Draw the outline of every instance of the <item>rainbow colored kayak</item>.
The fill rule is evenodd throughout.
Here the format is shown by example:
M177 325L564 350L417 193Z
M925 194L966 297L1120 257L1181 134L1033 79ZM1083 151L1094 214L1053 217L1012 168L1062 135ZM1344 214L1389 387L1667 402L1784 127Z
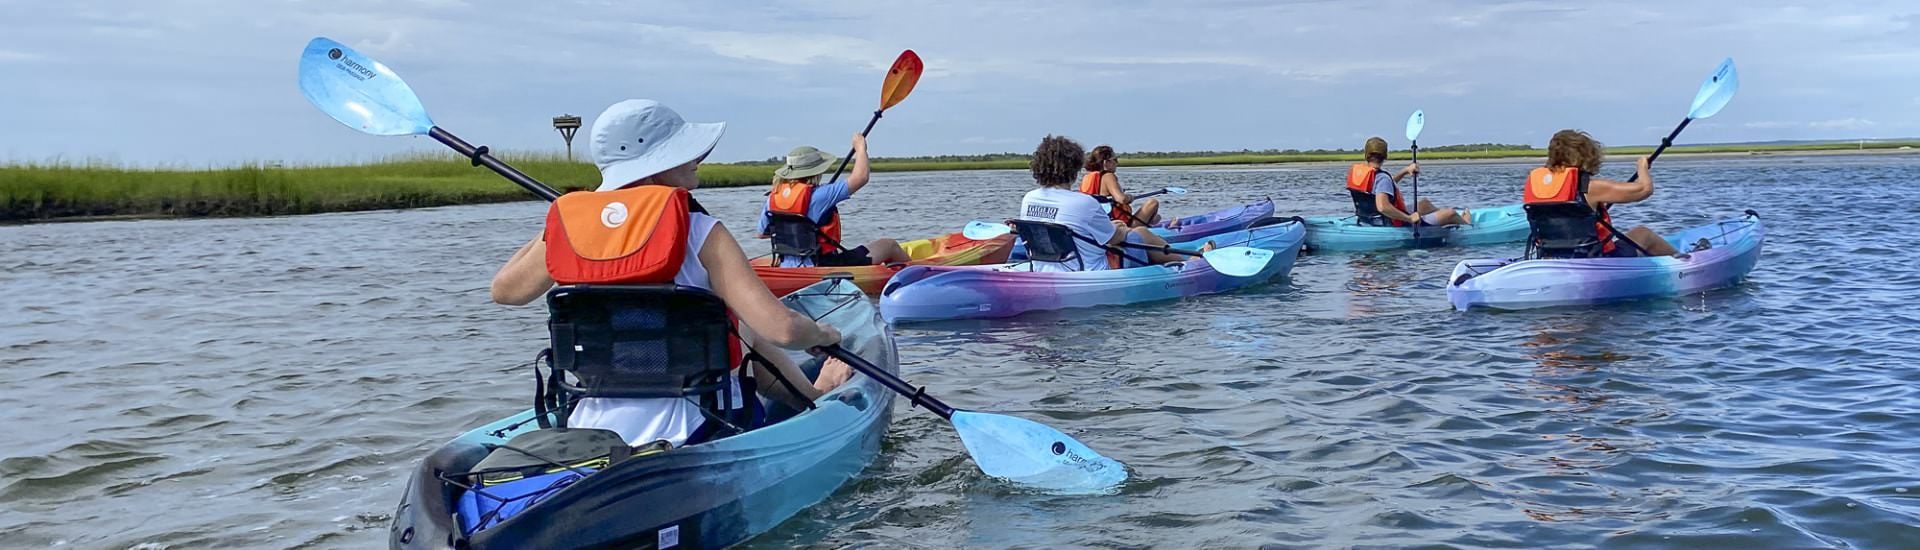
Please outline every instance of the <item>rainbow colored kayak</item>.
M1212 237L1217 247L1244 246L1275 251L1262 270L1248 277L1232 277L1215 270L1201 257L1185 262L1115 270L1072 272L1033 272L1026 263L969 267L908 267L893 278L882 291L879 303L882 316L891 322L904 322L975 318L1002 318L1038 311L1138 303L1229 291L1269 281L1290 271L1305 236L1304 226L1295 220L1273 220L1269 223ZM1198 249L1196 242L1180 248Z
M1529 225L1522 207L1517 204L1507 206L1471 209L1476 222L1472 224L1421 228L1417 240L1411 228L1401 227L1360 225L1355 216L1306 218L1308 235L1305 247L1314 251L1361 251L1448 246L1470 246L1519 242L1524 241L1529 233Z
M1208 238L1218 234L1242 230L1273 216L1276 207L1269 198L1258 201L1214 211L1209 213L1186 217L1163 223L1150 229L1169 243L1188 243ZM1027 257L1024 242L1015 242L1009 261L1024 261ZM1168 229L1168 225L1177 225L1178 229Z
M1675 256L1624 258L1505 260L1469 260L1461 262L1452 273L1447 291L1453 307L1462 311L1477 307L1510 310L1593 304L1674 296L1731 286L1741 281L1758 263L1765 232L1757 214L1750 210L1741 218L1694 227L1666 237L1682 254ZM1711 247L1698 249L1703 240Z
M900 242L901 246L912 259L909 264L825 267L803 267L785 268L772 266L770 257L757 258L752 262L754 271L775 296L782 296L817 283L832 274L841 273L851 275L854 283L868 295L877 294L890 278L903 268L913 265L966 265L999 264L1008 261L1013 247L1014 237L1010 235L984 240L972 240L957 232L940 237Z

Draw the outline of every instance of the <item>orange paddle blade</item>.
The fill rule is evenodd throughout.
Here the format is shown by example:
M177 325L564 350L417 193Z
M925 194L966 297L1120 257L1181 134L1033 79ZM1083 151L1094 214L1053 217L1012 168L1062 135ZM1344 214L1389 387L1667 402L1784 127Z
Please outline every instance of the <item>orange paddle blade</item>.
M880 110L885 110L897 104L905 99L917 83L924 68L922 60L911 50L906 50L894 62L885 79L881 95Z

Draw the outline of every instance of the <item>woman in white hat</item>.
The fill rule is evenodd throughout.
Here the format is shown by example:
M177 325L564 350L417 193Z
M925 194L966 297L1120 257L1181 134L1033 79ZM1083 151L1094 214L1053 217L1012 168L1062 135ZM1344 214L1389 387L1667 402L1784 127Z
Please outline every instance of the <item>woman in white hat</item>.
M698 188L697 167L717 143L724 130L724 123L687 123L673 110L650 100L626 100L610 107L593 122L590 147L603 179L598 191L612 191L639 185L657 185L692 190ZM696 209L689 213L684 258L671 282L708 290L719 296L744 327L752 342L796 350L837 343L842 338L838 330L783 307L754 273L742 248L718 220ZM568 420L568 426L614 430L631 444L640 445L663 439L676 447L688 443L706 420L698 405L680 398L584 398L577 404ZM501 304L522 305L537 299L555 285L547 264L548 255L542 234L517 250L493 279L491 297ZM761 392L799 408L847 380L851 373L846 364L830 359L813 385L796 384L794 396L780 384L762 384ZM767 353L767 358L788 380L803 381L808 379L783 353ZM761 380L771 380L766 365L755 364Z
M835 171L836 157L811 146L801 146L790 151L785 165L776 170L766 205L759 219L758 234L763 238L776 238L775 259L780 267L851 266L903 263L911 259L895 240L883 238L855 247L843 246L838 204L850 198L867 184L871 176L865 137L857 134L851 139L854 151L852 172L845 181L820 184L821 175ZM805 232L813 236L797 235L794 243L786 243L774 233L792 230L787 224L775 223L773 215L777 213L810 226ZM781 253L783 244L812 250L812 254Z

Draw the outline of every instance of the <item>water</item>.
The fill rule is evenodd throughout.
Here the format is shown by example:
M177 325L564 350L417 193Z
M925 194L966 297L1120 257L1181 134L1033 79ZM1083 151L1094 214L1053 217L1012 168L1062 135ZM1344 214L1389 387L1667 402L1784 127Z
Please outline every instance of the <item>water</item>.
M878 461L837 495L749 544L758 547L1112 547L1417 546L1920 547L1920 396L1910 362L1920 355L1920 275L1914 274L1920 156L1662 159L1654 204L1620 207L1617 222L1671 230L1758 209L1769 226L1763 261L1745 285L1704 295L1600 308L1516 313L1450 312L1443 280L1458 259L1516 255L1518 246L1304 257L1289 281L1224 297L900 329L905 374L956 406L1022 415L1058 426L1133 468L1136 479L1115 496L1065 497L1027 493L980 475L942 420L902 407ZM490 305L485 288L497 264L538 229L542 204L517 204L260 219L170 220L0 227L0 365L0 418L10 429L0 453L0 547L378 547L412 463L458 432L528 406L532 380L522 365L543 345L542 310ZM1020 172L885 174L845 209L851 237L922 236L1013 213L1026 184ZM1195 193L1165 201L1182 215L1269 195L1287 212L1330 213L1346 207L1337 168L1124 171L1130 189L1181 183ZM1444 206L1513 202L1524 165L1430 165L1420 189ZM754 189L700 191L701 200L740 234L759 196Z

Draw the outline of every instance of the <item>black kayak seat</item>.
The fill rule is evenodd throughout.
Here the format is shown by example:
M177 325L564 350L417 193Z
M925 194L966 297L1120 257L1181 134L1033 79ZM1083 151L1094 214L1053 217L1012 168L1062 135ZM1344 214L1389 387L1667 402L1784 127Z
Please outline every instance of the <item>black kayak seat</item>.
M1072 229L1062 224L1044 221L1016 219L1009 221L1018 236L1025 244L1029 261L1060 263L1071 261L1084 268L1084 260L1080 256Z
M831 251L821 250L821 233L819 225L810 218L799 214L769 212L767 231L771 241L772 253L778 256L811 257Z
M1604 243L1599 237L1597 226L1600 219L1599 213L1583 202L1528 204L1523 206L1531 227L1527 258L1585 258L1599 256Z
M673 285L569 285L555 288L548 293L551 374L535 408L548 405L562 428L571 403L583 397L626 398L699 397L705 405L727 396L728 379L734 367L734 330L728 308L719 297L703 289Z

